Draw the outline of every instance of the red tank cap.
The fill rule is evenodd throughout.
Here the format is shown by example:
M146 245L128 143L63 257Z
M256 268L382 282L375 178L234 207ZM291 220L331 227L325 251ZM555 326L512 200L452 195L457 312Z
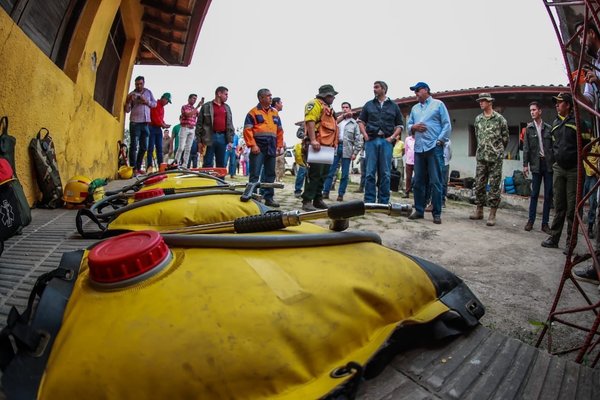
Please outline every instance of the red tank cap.
M141 190L135 193L134 198L136 201L150 198L159 197L164 195L164 190L161 188L154 188L156 189L142 190Z
M144 180L143 183L146 186L152 185L160 182L166 179L167 178L167 174L157 174L159 175L152 176Z
M169 256L170 252L161 235L157 232L148 230L128 233L101 242L90 251L88 257L88 264L92 281L102 284L112 284L128 280L146 273L161 265Z

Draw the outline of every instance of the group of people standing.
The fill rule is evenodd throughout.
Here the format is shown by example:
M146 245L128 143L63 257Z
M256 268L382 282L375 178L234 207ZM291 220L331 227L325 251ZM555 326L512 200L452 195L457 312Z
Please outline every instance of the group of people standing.
M202 167L226 167L226 151L233 146L235 133L231 110L227 103L228 95L227 87L219 86L215 91L215 99L206 103L202 97L199 102L197 94L189 94L187 103L182 106L179 122L173 129L173 136L177 136L178 144L174 159L174 165L180 167L187 168L192 153L192 149L195 139L200 153L204 154ZM151 167L155 151L158 165L164 162L163 142L164 134L163 129L171 128L164 120L164 107L172 102L170 93L164 93L157 102L151 91L145 87L145 80L143 76L137 76L135 80L135 89L127 95L124 110L130 114L130 130L129 161L137 175L143 173L142 167L144 154L147 154L146 165Z

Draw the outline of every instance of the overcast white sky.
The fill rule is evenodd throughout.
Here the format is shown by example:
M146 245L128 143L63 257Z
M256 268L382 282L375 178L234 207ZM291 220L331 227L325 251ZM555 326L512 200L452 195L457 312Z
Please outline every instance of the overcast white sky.
M339 93L333 106L338 111L342 101L349 101L353 107L361 106L373 97L372 84L376 79L388 82L388 94L392 99L412 95L408 87L419 81L426 81L434 92L485 86L535 84L567 84L565 68L551 21L541 0L279 0L213 0L198 39L190 67L135 66L133 76L145 75L147 87L158 97L167 90L173 94L173 104L166 107L166 120L173 125L177 123L181 106L186 103L188 94L195 93L209 100L214 98L214 89L221 85L228 87L235 127L242 127L246 113L257 103L256 91L264 86L284 100L284 109L281 113L287 145L294 145L296 128L293 123L303 118L304 103L313 98L322 84L331 83Z

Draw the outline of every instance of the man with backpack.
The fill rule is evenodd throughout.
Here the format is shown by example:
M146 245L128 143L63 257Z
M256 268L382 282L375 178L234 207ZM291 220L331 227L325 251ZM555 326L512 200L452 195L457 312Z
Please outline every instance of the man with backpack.
M322 147L330 147L337 148L338 140L338 129L334 112L331 106L337 94L332 85L327 84L320 87L315 99L308 102L305 107L305 128L308 144L307 152L319 152ZM302 209L306 211L314 211L318 209L328 209L327 205L323 202L322 193L325 179L329 171L330 164L315 162L311 162L308 158L308 172L304 191L302 194Z

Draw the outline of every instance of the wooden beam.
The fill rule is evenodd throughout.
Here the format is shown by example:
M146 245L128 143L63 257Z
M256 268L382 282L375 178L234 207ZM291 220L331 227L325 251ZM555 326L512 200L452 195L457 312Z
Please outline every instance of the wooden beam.
M185 45L185 41L179 40L174 39L170 37L168 37L157 31L150 29L145 28L143 34L143 36L145 36L169 45L175 43Z
M151 8L166 14L182 16L190 17L192 15L191 11L179 11L173 8L166 7L162 2L149 0L141 0L141 4L145 7Z
M142 18L142 22L150 24L157 25L164 28L169 30L183 33L187 33L188 29L186 27L185 29L177 28L172 25L167 24L161 20L156 18L153 18L145 14Z
M160 53L149 44L147 40L142 40L141 42L142 46L148 50L152 55L165 65L173 65L167 61Z

